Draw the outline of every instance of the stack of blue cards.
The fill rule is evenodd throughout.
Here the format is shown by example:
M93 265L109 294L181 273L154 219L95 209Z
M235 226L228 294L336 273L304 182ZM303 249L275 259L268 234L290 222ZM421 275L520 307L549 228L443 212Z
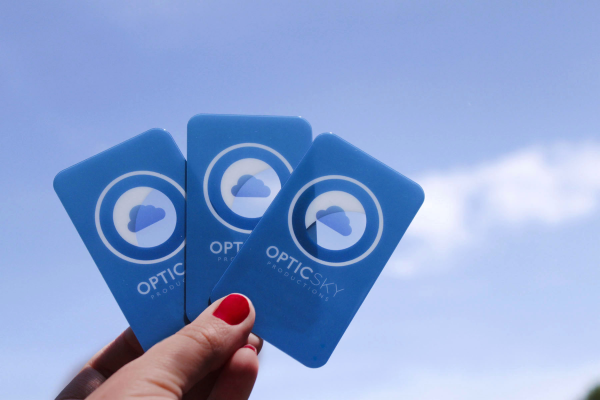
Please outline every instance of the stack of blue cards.
M188 165L170 136L163 130L151 130L61 172L55 179L56 191L142 346L147 349L194 319L213 301L232 293L245 294L256 308L255 333L308 367L320 367L326 363L423 202L424 194L420 186L333 134L321 134L312 142L311 126L303 118L223 115L197 115L188 122Z

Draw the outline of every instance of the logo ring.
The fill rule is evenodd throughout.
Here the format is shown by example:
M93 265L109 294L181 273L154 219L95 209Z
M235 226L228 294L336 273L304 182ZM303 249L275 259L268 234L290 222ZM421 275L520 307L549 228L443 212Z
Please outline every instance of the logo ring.
M290 206L288 214L288 227L293 240L296 245L301 252L312 260L328 266L341 267L351 265L364 259L375 249L381 238L383 230L383 216L381 207L377 199L370 189L362 183L352 178L340 175L329 175L314 179L303 186L293 199ZM351 260L343 262L332 262L321 260L307 252L300 244L295 235L292 224L292 217L295 206L300 196L310 187L318 183L327 180L343 180L355 184L365 191L372 198L377 210L379 224L377 234L373 243L363 254Z
M254 143L242 143L227 148L220 152L211 162L208 167L204 177L203 184L204 197L207 205L213 216L220 222L227 227L238 232L249 234L253 231L252 230L242 229L235 226L229 223L219 216L210 201L208 190L208 183L210 174L215 164L226 154L238 148L251 147L259 148L270 152L281 160L289 171L291 173L293 169L290 163L277 151L267 146Z
M102 230L100 222L100 211L103 200L110 189L119 182L131 176L143 175L152 176L165 180L176 188L182 195L185 200L186 198L186 193L180 185L172 179L164 175L150 171L135 171L120 176L111 182L103 191L98 199L95 211L95 223L99 236L104 244L113 254L126 261L139 264L155 264L166 260L172 257L180 251L185 245L185 238L178 248L168 255L155 260L140 260L129 257L116 250L107 240Z

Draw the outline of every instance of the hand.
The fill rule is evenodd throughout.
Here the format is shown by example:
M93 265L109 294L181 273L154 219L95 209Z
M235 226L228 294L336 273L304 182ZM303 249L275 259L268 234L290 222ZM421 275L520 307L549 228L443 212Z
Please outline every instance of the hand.
M213 303L194 321L172 336L155 345L144 354L142 349L130 328L123 332L117 339L94 356L58 396L56 400L79 399L129 399L150 398L154 400L171 399L247 400L251 392L258 372L258 352L262 346L262 340L250 333L255 319L255 311L250 301L242 295L232 294Z

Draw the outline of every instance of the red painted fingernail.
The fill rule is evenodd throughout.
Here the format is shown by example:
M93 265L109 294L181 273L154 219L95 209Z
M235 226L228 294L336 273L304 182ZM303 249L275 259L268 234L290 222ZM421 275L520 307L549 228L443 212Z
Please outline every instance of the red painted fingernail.
M257 355L257 350L253 345L249 344L246 345L242 347L245 348L247 348L253 350Z
M213 314L216 317L221 319L230 325L237 325L244 321L248 316L250 312L250 309L248 301L244 296L237 294L231 294L223 300Z

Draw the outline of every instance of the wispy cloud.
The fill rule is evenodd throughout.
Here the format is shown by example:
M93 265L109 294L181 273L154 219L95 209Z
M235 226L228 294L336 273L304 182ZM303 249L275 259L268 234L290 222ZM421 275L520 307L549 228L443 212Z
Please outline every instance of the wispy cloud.
M467 373L459 374L455 372L441 371L417 372L400 374L394 384L368 393L357 395L354 400L390 400L394 399L419 400L477 400L481 399L496 400L572 400L583 399L587 391L594 387L598 382L598 373L600 365L596 363L578 366L571 366L563 368L556 368L516 370L492 373Z
M600 208L600 143L589 142L576 144L561 143L550 146L529 148L508 154L492 162L441 172L427 173L415 180L424 187L426 195L425 203L407 233L404 243L390 261L386 270L397 275L406 276L442 265L458 250L491 240L493 229L517 227L532 223L555 225L590 215Z

